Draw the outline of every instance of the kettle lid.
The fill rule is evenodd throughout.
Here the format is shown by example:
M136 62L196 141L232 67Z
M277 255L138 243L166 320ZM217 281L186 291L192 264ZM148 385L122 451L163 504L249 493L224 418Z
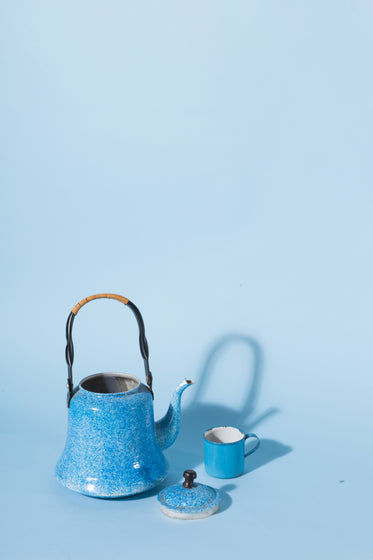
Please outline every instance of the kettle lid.
M170 486L162 490L158 496L161 511L170 517L180 519L199 519L210 516L217 511L219 507L220 497L218 490L203 484L193 482L197 475L194 470L189 469L184 471L183 475L185 479L183 483Z

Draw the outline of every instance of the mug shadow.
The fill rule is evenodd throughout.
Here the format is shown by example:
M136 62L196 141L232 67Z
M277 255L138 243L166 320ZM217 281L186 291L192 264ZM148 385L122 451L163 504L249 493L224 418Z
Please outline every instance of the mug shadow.
M277 441L269 439L261 439L260 445L258 449L253 453L247 461L245 465L245 469L243 475L247 473L251 472L267 464L274 460L279 458L291 452L292 451L292 447L283 444Z

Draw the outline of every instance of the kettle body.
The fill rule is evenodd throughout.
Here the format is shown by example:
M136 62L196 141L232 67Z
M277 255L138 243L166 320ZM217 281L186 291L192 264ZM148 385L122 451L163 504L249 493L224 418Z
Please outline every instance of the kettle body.
M145 336L143 320L137 307L122 296L111 294L99 294L87 298L74 307L68 319L66 331L67 340L66 357L68 368L68 393L67 397L68 415L68 425L66 443L62 454L55 468L56 479L67 488L90 496L104 498L118 498L143 492L156 486L167 477L168 466L162 450L170 446L177 437L180 423L180 402L182 391L193 382L185 380L175 391L166 415L159 422L154 422L152 379L148 362L148 346ZM88 301L102 297L117 299L132 309L138 321L140 332L140 349L144 359L147 384L142 384L136 376L122 373L101 373L86 377L75 388L72 379L73 347L71 334L73 322L77 312Z
M56 467L56 479L65 486L71 489L90 496L110 498L120 497L143 492L158 485L167 475L167 463L156 439L154 424L153 406L151 393L136 377L123 374L98 374L82 380L78 390L71 400L68 412L68 430L65 448ZM110 384L111 393L93 392L100 390L107 390Z

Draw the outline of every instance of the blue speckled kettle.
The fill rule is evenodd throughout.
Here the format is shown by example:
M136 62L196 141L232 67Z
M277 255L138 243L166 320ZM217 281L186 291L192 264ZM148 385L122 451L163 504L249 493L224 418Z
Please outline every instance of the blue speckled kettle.
M186 380L178 386L173 395L166 415L159 422L154 422L152 379L148 361L148 345L145 336L144 322L138 308L125 297L114 294L97 294L84 299L73 308L67 320L66 333L67 342L66 351L66 359L68 366L67 394L68 417L68 428L65 448L56 466L55 472L57 480L70 489L93 497L108 498L124 497L146 491L158 485L167 476L167 465L162 450L172 445L178 434L180 423L180 401L182 392L193 382ZM146 385L142 384L138 378L131 375L119 373L103 373L92 375L84 379L74 388L72 376L73 355L72 328L74 320L80 308L88 302L99 298L108 298L118 300L131 309L137 320L140 333L139 341L141 354L144 360L146 377Z

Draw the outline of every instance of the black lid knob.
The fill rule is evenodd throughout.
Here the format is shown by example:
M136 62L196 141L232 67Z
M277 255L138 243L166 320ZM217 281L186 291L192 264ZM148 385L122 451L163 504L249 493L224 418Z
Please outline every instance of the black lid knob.
M193 482L197 475L195 471L191 469L189 469L184 471L183 475L185 479L183 483L183 487L186 488L193 488L194 486Z

